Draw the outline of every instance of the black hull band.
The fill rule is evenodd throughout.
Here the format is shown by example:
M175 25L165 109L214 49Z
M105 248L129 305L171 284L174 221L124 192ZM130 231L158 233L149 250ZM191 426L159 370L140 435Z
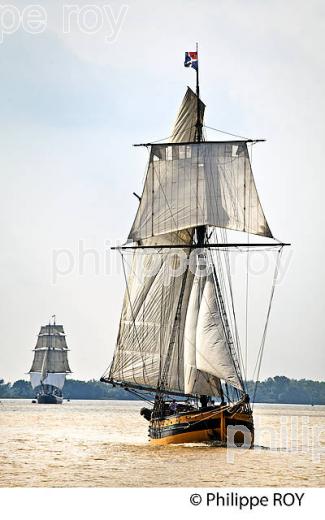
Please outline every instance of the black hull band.
M63 400L63 398L52 394L42 394L37 397L38 404L62 404Z

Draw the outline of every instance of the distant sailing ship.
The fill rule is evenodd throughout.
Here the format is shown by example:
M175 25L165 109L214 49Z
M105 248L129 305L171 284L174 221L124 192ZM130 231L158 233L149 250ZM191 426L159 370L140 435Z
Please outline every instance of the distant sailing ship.
M149 400L155 395L152 408L142 408L140 413L149 421L149 436L152 444L161 444L211 441L226 445L230 429L235 444L243 444L249 433L249 445L253 446L254 432L253 415L244 377L244 367L236 325L234 306L227 306L220 255L235 249L247 252L252 247L278 248L279 257L284 244L274 239L264 215L253 177L247 144L258 140L241 139L222 141L205 141L203 133L203 121L205 106L199 97L198 64L197 53L186 53L185 65L195 68L197 75L196 94L188 87L168 143L145 143L149 153L149 162L142 195L139 199L139 207L126 245L117 248L121 254L126 282L126 289L113 361L101 380L124 388ZM246 243L228 242L227 230L245 232ZM246 239L251 234L266 237L269 241L253 243ZM128 252L132 254L130 261L124 260ZM132 264L126 276L126 263ZM227 316L233 312L233 321Z
M37 400L39 404L61 404L63 400L62 390L64 385L67 373L71 373L67 357L68 349L63 326L55 324L55 316L52 316L53 322L50 321L48 325L42 326L38 338L34 351L34 358L32 366L29 373L32 386L36 393Z

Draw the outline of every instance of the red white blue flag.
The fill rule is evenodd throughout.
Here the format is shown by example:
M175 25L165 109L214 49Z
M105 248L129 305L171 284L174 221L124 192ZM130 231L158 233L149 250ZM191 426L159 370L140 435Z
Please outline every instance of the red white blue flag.
M197 52L185 52L185 57L184 66L187 67L191 67L195 69L197 72L198 68L198 57Z

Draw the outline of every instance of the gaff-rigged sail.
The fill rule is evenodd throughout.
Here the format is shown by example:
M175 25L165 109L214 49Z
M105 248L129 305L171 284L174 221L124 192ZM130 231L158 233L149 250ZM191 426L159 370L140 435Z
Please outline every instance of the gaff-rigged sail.
M68 349L66 342L63 325L49 324L41 328L34 351L34 357L32 366L29 372L33 389L41 384L48 385L52 385L62 389L64 385L66 374L71 373L67 357Z

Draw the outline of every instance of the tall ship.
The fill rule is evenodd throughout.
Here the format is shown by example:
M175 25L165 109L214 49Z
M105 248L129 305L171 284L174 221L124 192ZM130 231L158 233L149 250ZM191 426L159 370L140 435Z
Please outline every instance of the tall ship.
M34 357L32 366L29 372L31 383L36 395L38 404L62 404L63 400L62 390L64 385L67 374L71 373L68 361L68 349L63 326L56 324L55 316L52 316L52 323L50 319L49 324L41 327L40 331L34 351Z
M214 141L206 140L204 120L205 105L200 99L198 50L185 54L185 65L196 70L196 93L188 86L168 142L145 143L149 156L142 196L136 195L140 203L126 243L117 248L121 255L126 287L116 346L112 362L100 381L121 387L150 402L150 406L141 409L140 413L149 423L149 439L152 444L211 442L222 445L236 445L254 446L254 427L252 405L247 386L247 357L241 346L236 315L229 257L232 250L248 255L250 251L261 248L276 252L273 281L268 302L262 340L256 362L258 380L268 322L283 243L274 238L263 211L252 172L249 147L260 140L234 137L230 140Z

